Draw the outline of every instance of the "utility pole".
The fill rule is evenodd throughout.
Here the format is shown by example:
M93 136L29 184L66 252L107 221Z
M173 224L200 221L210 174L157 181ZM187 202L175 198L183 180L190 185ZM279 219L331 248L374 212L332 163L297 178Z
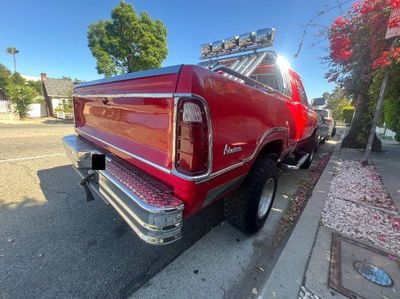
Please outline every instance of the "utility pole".
M373 141L375 136L376 126L380 116L382 108L383 101L386 89L386 87L389 75L389 71L385 69L384 73L384 77L381 86L379 94L377 103L376 105L374 117L372 121L368 139L367 146L365 150L363 159L362 160L362 164L366 164L368 163L368 159L372 148Z

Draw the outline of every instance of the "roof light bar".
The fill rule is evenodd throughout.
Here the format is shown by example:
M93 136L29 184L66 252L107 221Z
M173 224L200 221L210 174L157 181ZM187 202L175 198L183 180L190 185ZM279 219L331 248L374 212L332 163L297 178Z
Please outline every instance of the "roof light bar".
M274 38L275 32L275 28L266 28L253 32L245 33L238 36L233 36L223 40L216 41L212 43L204 44L201 47L201 59L211 58L219 56L232 54L265 47L272 46Z

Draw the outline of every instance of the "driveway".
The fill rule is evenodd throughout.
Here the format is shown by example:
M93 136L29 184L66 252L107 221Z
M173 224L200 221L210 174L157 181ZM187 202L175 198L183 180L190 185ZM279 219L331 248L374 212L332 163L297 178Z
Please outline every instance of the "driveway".
M0 298L29 298L84 297L101 297L124 298L130 295L182 253L223 221L222 202L216 204L185 222L182 240L166 246L157 247L145 244L134 235L129 228L114 211L100 200L87 203L81 188L77 184L78 178L63 151L61 137L74 132L71 124L47 124L25 125L0 125ZM275 205L279 211L272 216L272 223L255 246L262 246L264 252L269 247L268 241L278 226L281 215L289 203L288 199L293 192L298 181L308 175L308 170L282 173L281 184ZM335 143L327 143L320 149L321 153L331 150ZM212 252L220 246L214 242L207 245L207 249Z

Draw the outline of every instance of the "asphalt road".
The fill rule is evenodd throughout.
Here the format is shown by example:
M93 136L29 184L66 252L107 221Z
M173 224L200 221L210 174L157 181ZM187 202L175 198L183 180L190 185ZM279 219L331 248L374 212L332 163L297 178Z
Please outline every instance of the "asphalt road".
M185 222L182 240L166 246L157 247L145 244L134 235L129 228L114 211L100 200L87 203L81 188L77 185L78 178L63 151L61 137L73 133L72 125L64 124L14 125L0 125L0 298L44 298L75 297L126 298L152 277L205 235L223 220L222 205L218 203ZM284 209L287 204L287 195L295 191L296 182L308 172L282 173L285 182L280 189L277 201L279 206ZM325 152L331 150L334 144L325 144L319 152ZM274 228L279 222L279 217L276 217ZM257 246L265 244L261 240Z

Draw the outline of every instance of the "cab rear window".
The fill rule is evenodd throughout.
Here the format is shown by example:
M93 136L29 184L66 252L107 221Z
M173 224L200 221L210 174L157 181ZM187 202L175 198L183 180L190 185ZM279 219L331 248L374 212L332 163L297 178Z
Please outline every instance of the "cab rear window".
M266 74L262 74L252 75L251 78L259 82L272 88L276 90L279 90L279 86L278 81L276 74L272 73L268 73Z

